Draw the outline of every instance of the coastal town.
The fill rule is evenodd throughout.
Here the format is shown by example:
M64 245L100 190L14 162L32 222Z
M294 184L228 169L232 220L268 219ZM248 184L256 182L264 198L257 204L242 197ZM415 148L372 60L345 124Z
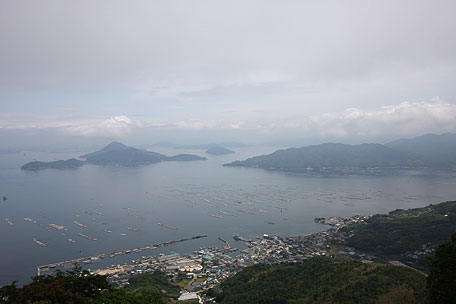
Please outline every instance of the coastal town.
M354 234L352 224L362 224L372 216L355 215L349 218L335 217L313 219L316 223L329 226L327 230L309 234L287 237L264 234L253 239L249 239L238 234L232 236L233 240L228 241L220 237L218 239L224 244L220 247L212 246L199 249L187 254L182 254L172 251L166 254L136 257L129 263L113 265L102 269L90 270L91 274L105 275L108 282L118 289L128 286L131 278L138 275L159 271L165 274L182 289L178 301L194 300L200 303L212 303L212 299L206 296L205 291L237 273L246 267L258 264L268 264L272 265L301 263L315 257L331 257L346 260L356 260L364 264L379 263L405 266L409 266L397 260L388 260L364 253L348 246L348 241ZM405 254L405 257L412 258L431 253L436 247L429 244L423 244L422 248L418 251ZM42 274L50 274L60 266L69 264L69 261L39 267L38 271ZM152 249L176 243L206 236L206 235L162 243L140 250ZM115 254L102 254L91 259L89 263L96 262L104 258L113 257ZM236 242L242 249L231 247L230 243ZM127 254L139 250L126 250L118 253ZM70 261L74 264L82 260ZM84 264L89 264L86 259Z
M316 233L290 237L274 236L265 234L254 239L248 239L237 234L233 235L234 241L244 243L246 248L239 250L230 246L227 240L218 238L225 245L220 248L214 246L200 249L188 254L181 254L174 252L167 254L154 255L133 259L130 263L114 265L103 269L92 270L92 274L106 275L108 280L114 287L121 288L127 286L131 277L144 273L151 273L158 271L166 273L172 281L180 281L184 283L180 300L189 300L194 299L202 302L206 302L201 296L201 292L221 282L246 267L261 263L272 264L280 264L299 263L317 256L328 256L349 259L355 259L365 263L379 262L378 258L360 253L347 246L347 240L350 236L350 231L346 231L342 228L354 223L364 222L370 216L362 216L356 215L349 218L334 217L326 218L315 218L315 222L325 225L329 225L329 229Z

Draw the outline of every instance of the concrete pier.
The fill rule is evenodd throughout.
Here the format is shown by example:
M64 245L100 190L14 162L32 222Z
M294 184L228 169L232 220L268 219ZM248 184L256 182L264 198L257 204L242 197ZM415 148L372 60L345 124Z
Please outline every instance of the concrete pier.
M86 264L95 262L99 261L104 258L108 257L112 257L124 254L128 254L132 252L140 252L146 250L150 250L165 246L171 245L177 243L197 239L207 237L207 235L199 235L195 236L186 238L153 244L135 248L99 254L94 256L85 257L76 259L53 263L52 264L42 265L37 267L37 275L40 276L42 271L47 271L56 267L64 266L73 265L73 266L79 263L83 263Z

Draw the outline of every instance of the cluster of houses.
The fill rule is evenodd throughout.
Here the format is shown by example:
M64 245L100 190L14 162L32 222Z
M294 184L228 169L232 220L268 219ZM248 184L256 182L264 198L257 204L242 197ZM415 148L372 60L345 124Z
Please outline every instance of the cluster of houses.
M184 291L182 299L196 296L195 291L203 290L211 287L231 276L248 266L261 263L272 264L280 264L299 263L317 256L329 256L346 257L352 259L357 259L364 263L371 263L375 258L356 251L346 245L351 233L340 229L350 224L365 221L368 217L354 216L350 219L337 217L316 219L317 222L331 226L328 230L311 234L289 237L274 236L264 235L253 240L246 239L238 235L232 236L235 240L246 243L247 248L239 251L228 245L222 248L213 247L203 248L190 254L182 256L176 252L166 255L144 257L132 261L131 265L116 266L98 271L99 274L108 274L108 280L117 287L128 285L128 280L131 276L141 273L153 272L159 270L165 272L173 280L185 277L190 280Z
M417 261L421 258L431 255L436 249L437 248L437 244L433 244L428 242L429 243L422 244L421 248L418 250L410 252L405 253L404 256L409 259L411 259Z
M167 255L151 256L133 260L131 264L119 265L112 265L111 267L94 272L95 274L108 275L108 281L116 287L123 287L129 284L128 281L132 276L143 273L151 273L157 271L162 271L169 275L172 281L184 277L188 279L193 279L199 283L189 286L189 289L195 289L209 287L228 277L233 271L238 269L232 269L232 257L227 254L237 250L228 246L223 248L211 247L203 248L188 255L181 256L179 253L173 252Z

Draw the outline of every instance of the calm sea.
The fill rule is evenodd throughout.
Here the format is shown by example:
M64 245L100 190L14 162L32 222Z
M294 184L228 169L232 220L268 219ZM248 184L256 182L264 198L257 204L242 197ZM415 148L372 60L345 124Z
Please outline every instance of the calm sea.
M0 285L6 284L14 280L24 283L36 274L36 267L40 265L171 240L206 233L207 238L182 243L137 254L132 254L90 265L92 269L125 262L141 255L153 255L174 250L181 253L190 253L202 246L212 245L223 246L218 237L228 240L233 247L245 248L231 238L236 233L251 238L264 234L295 235L315 232L328 228L313 222L314 217L363 215L388 212L397 208L421 207L433 203L456 199L456 174L447 172L405 172L379 176L329 176L307 175L243 168L222 167L223 163L256 155L273 152L275 148L242 148L236 149L236 154L224 156L206 156L202 150L153 150L164 154L192 153L208 157L208 161L188 162L167 162L136 167L121 167L86 165L78 169L25 172L19 169L21 165L34 159L45 160L66 159L84 153L36 153L0 154L0 196L7 196L7 201L0 200ZM36 238L49 246L39 247L31 238ZM95 241L81 237L79 233L98 239ZM51 223L65 228L59 229L49 226ZM75 225L74 220L87 227Z

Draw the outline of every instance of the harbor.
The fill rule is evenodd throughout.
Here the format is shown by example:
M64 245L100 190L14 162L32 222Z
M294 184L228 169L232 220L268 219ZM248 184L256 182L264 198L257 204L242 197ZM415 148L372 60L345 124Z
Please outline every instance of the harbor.
M80 263L87 264L99 261L107 257L111 258L117 256L134 252L140 252L146 250L152 250L161 247L171 245L176 243L188 241L207 237L207 235L196 235L198 236L189 237L155 244L147 245L146 246L129 249L100 254L93 256L86 257L64 261L50 264L42 265L37 267L37 275L41 275L48 272L52 269L59 267L71 268ZM47 246L46 244L42 243L34 238L34 241L41 246Z

